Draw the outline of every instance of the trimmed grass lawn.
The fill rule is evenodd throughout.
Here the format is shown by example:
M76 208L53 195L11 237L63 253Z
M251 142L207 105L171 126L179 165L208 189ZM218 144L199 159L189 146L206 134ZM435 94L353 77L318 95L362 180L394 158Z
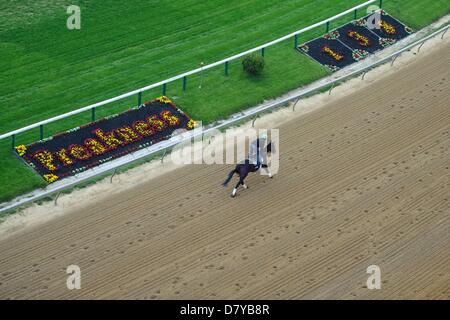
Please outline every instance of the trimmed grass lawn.
M275 0L271 1L249 0L217 0L211 1L179 0L78 1L46 0L12 0L0 5L0 133L4 133L141 87L198 67L201 61L207 64L248 49L324 19L365 1L363 0ZM266 66L263 76L254 79L243 74L240 60L230 63L229 76L225 78L222 66L188 78L187 91L181 91L181 82L169 84L167 94L185 111L193 117L206 123L219 119L322 77L330 72L293 49L293 39L265 50ZM42 179L20 162L11 152L11 140L0 141L0 201L5 201L17 195L45 185ZM415 1L385 0L382 5L389 13L416 29L427 25L450 11L450 3L446 0L419 0ZM46 136L90 122L90 112L45 126ZM70 31L66 27L67 16L65 9L70 3L81 6L81 30ZM137 104L137 97L132 97L97 110L97 118L125 110ZM16 145L38 140L40 133L36 130L17 136ZM325 26L301 36L300 43L324 33ZM161 95L161 88L143 94L145 100ZM352 13L331 25L337 26L353 18ZM360 9L359 16L365 15L365 11Z

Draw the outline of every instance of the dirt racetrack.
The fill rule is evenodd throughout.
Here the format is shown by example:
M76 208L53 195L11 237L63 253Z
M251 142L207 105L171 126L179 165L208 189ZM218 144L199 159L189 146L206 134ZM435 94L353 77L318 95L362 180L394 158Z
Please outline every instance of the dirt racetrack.
M401 298L450 299L450 267L450 104L449 80L450 76L450 45L447 41L441 48L427 55L422 54L392 75L385 76L323 108L283 124L280 128L280 173L272 180L257 174L248 178L249 190L241 190L236 199L229 198L230 189L219 187L231 166L187 166L101 202L96 203L0 241L0 298L84 298L263 299L336 298L340 299ZM81 267L81 290L69 291L66 287L66 267L72 263ZM382 290L368 290L366 268L373 264L381 267Z

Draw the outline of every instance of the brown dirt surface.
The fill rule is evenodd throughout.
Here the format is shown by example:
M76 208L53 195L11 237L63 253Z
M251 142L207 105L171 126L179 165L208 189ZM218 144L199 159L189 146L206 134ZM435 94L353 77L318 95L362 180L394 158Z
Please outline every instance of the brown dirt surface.
M450 89L450 46L448 42L429 54L422 54L392 74L380 77L365 87L358 89L319 109L280 125L280 172L272 179L259 175L248 176L249 190L240 190L235 200L229 197L230 190L220 186L231 166L192 165L176 169L102 201L86 202L86 206L0 241L0 298L43 298L248 299L417 299L450 299L450 223ZM380 266L382 275L382 290L366 289L367 267L373 264ZM81 290L68 290L66 268L72 264L80 265L82 275Z

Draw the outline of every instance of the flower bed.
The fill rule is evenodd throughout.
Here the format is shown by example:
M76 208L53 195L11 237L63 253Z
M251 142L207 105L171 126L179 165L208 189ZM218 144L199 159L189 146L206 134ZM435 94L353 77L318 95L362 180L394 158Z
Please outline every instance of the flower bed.
M308 55L323 65L331 71L335 71L348 65L354 62L352 58L352 51L338 40L334 39L325 39L324 37L320 37L301 46L299 48L303 53Z
M353 49L365 50L371 53L375 52L384 48L379 44L379 37L366 28L355 24L353 22L343 26L338 29L343 36L340 39L341 42Z
M381 19L378 23L378 26L376 28L372 28L371 31L380 37L384 38L388 38L392 39L399 40L407 36L413 32L413 30L388 14L384 11L382 11Z
M87 125L72 129L49 138L26 146L22 145L16 147L15 152L45 179L49 184L63 178L76 174L103 163L169 138L176 129L183 129L190 130L194 128L195 122L178 108L166 97L160 97L137 108L131 109L123 113L105 118Z
M377 28L369 29L367 21L371 15L355 20L329 32L323 36L302 44L298 48L299 51L309 56L333 72L360 60L365 59L368 55L393 44L400 39L405 37L414 31L392 17L382 10L381 15Z

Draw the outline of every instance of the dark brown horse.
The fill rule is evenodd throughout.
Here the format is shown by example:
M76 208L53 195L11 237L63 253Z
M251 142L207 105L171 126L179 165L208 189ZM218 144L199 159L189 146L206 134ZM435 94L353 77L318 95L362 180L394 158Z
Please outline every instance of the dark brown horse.
M235 197L238 189L241 184L245 190L249 187L245 183L245 179L250 172L256 172L261 169L265 169L267 171L269 178L272 178L272 175L265 161L261 161L258 154L256 164L251 163L249 159L246 159L242 162L236 165L235 169L230 172L222 185L226 187L234 175L234 174L238 174L239 180L234 188L232 192L231 197ZM272 147L270 142L267 146L265 151L270 154Z

